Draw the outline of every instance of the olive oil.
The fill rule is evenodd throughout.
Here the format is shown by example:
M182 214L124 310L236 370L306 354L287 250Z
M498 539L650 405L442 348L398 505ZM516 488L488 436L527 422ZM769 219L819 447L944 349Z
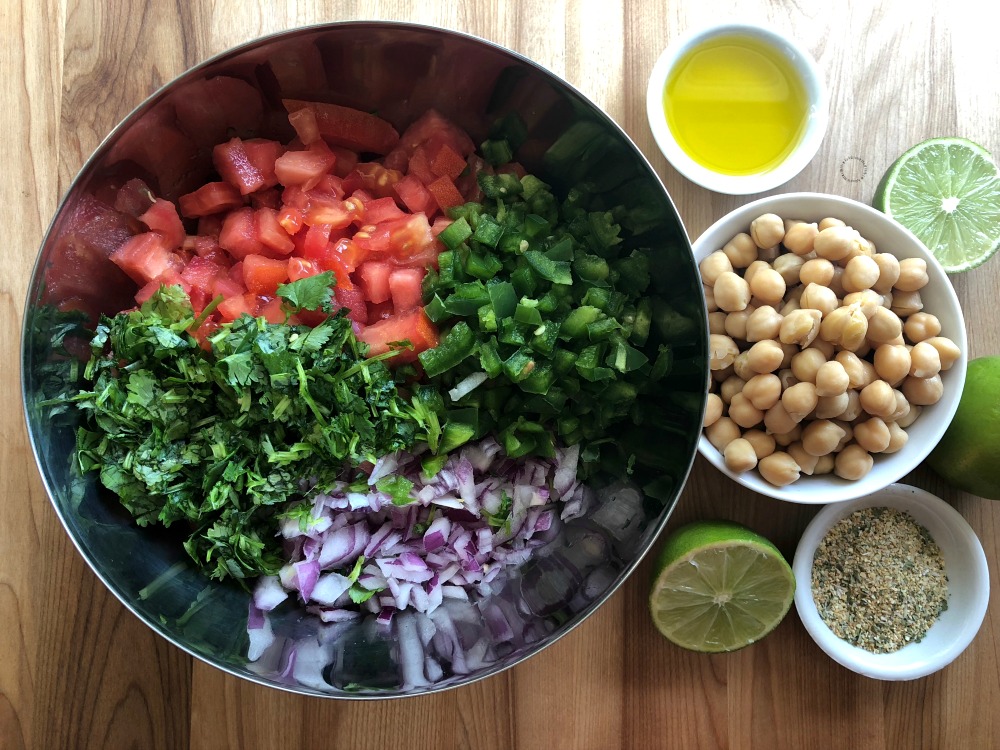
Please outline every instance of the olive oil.
M663 100L667 123L679 145L690 158L707 169L730 175L747 175L763 173L778 166L796 147L805 132L809 113L809 100L803 83L790 60L777 49L749 35L730 35L710 39L689 51L678 61L666 82Z

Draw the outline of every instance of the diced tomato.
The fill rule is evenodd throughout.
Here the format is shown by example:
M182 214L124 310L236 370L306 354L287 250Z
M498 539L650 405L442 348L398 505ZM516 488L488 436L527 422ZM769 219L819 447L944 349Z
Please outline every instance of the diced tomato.
M186 217L203 217L240 207L244 204L244 200L238 189L227 182L208 182L193 192L180 196L178 202L181 214Z
M147 184L141 179L135 178L127 181L116 193L114 206L115 210L126 214L134 218L138 218L155 202L156 198Z
M233 278L232 270L237 267L235 265L230 271L230 275L223 277L217 278L212 285L212 296L220 295L227 299L237 296L241 296L246 293L246 288L242 279L242 263L237 264L239 274L238 278Z
M334 243L336 252L345 266L352 272L367 258L367 252L360 247L353 239L347 238L343 238Z
M426 217L422 214L413 214L400 219L384 222L367 231L363 228L353 238L360 248L378 259L389 259L400 265L424 266L436 264L436 260L439 249Z
M388 283L395 312L398 313L422 306L422 282L426 272L423 268L395 268L389 273Z
M276 211L282 207L282 193L276 187L272 187L258 191L250 195L250 204L254 209L269 208Z
M288 113L288 119L298 137L304 144L308 145L316 142L321 139L318 123L316 119L315 112L308 107Z
M288 235L295 235L302 228L304 219L302 211L300 209L285 205L278 211L278 221L285 230Z
M229 257L219 246L216 238L210 236L194 235L188 235L185 240L182 246L184 250L197 256L209 259L220 264L223 260L228 261Z
M248 293L228 297L221 302L216 309L224 321L230 322L235 320L245 313L253 316L256 312L256 296Z
M336 160L334 153L321 140L310 145L306 150L285 152L275 163L275 171L279 182L284 186L298 185L304 190L308 190L317 185L322 177L334 167Z
M443 230L453 222L453 220L446 216L437 216L431 226L431 230L434 237L438 237Z
M451 179L447 176L443 176L432 182L427 186L427 190L432 194L436 203L440 208L443 211L452 206L460 205L464 202L462 196Z
M350 289L338 287L334 290L335 298L337 305L348 310L348 317L353 321L362 325L366 324L368 320L367 315L367 305L363 294L359 288L355 287Z
M314 259L318 258L324 253L326 248L330 241L330 235L332 228L328 225L316 224L308 227L306 232L297 234L294 239L296 243L297 253L303 257Z
M283 300L279 297L275 297L268 299L262 297L258 304L257 315L266 319L269 323L276 324L280 324L285 322L287 315L283 309Z
M334 145L330 147L336 156L337 160L333 172L338 177L344 178L354 170L359 160L358 154L354 151L350 149Z
M478 183L478 175L481 171L492 172L492 168L487 165L477 154L473 154L468 158L469 169L455 180L456 187L468 202L482 202L483 195Z
M379 304L369 303L367 317L369 324L392 317L394 311L392 302L388 301Z
M400 353L388 361L393 365L415 361L420 352L436 346L438 342L438 333L436 327L427 317L421 307L368 325L358 334L358 339L369 345L369 356L375 356L399 347L391 346L396 342L409 341L413 348L399 348Z
M247 195L262 188L267 187L267 180L265 176L251 160L242 140L236 137L227 142L216 145L213 150L213 164L223 180L237 188L242 195Z
M395 191L403 203L411 212L416 213L422 212L428 215L436 213L438 205L430 192L416 176L409 174L394 185Z
M408 163L407 174L412 175L419 179L423 184L428 185L437 178L431 170L431 161L427 150L422 147L418 147L411 156Z
M251 254L260 254L263 247L257 227L254 209L246 207L231 212L225 218L219 236L219 245L237 259L242 259Z
M351 193L362 189L374 197L395 197L394 185L403 177L402 172L392 169L387 169L383 165L372 162L358 163L354 170L344 179L343 186L345 192Z
M189 261L180 274L180 278L192 288L199 288L212 292L216 281L221 278L226 277L228 269L210 260L197 256Z
M520 179L524 177L527 173L524 167L519 162L512 162L499 166L496 170L497 173L508 173L513 174Z
M362 152L387 153L395 146L399 139L398 133L391 124L381 118L363 111L338 105L290 99L282 100L289 113L308 108L313 111L320 134L334 144Z
M357 272L358 283L367 301L378 304L389 300L391 296L389 278L393 267L390 263L382 261L367 261L358 267Z
M180 248L183 244L186 237L185 229L174 204L159 197L139 218L150 230L161 233L171 249Z
M161 276L150 281L141 287L135 294L135 300L137 304L142 304L152 297L154 293L164 286L180 285L186 292L190 291L175 270L171 269Z
M171 250L163 236L157 232L147 232L133 237L110 255L110 259L124 271L137 283L142 285L159 278L172 271L178 274L183 270L184 263L182 258Z
M197 329L190 329L190 332L195 338L203 349L207 351L211 351L211 345L208 339L211 335L217 331L220 325L219 321L212 316L207 319L203 320Z
M220 234L225 216L220 213L201 217L198 222L197 234L206 237L212 237L217 240Z
M387 198L368 198L364 205L365 207L364 218L365 223L375 225L388 220L402 218L406 215L399 207L393 198L385 197ZM360 195L362 191L355 191L354 197Z
M465 132L435 110L430 109L405 129L395 149L387 155L383 161L387 167L400 169L407 164L411 156L418 147L433 140L438 148L445 143L461 156L467 157L475 151L475 144Z
M431 169L432 173L439 177L447 177L454 181L467 167L467 163L463 156L447 143L443 143L431 161Z
M243 261L243 278L248 291L258 295L275 295L279 285L288 281L288 266L287 261L269 258L261 255L247 255Z
M254 138L243 141L243 147L251 164L263 175L265 181L263 187L268 188L279 184L275 172L275 163L278 158L285 153L285 147L278 141L260 138Z
M319 274L323 271L317 261L304 258L293 257L288 259L287 264L287 270L289 281L293 282L298 280Z
M310 225L325 225L333 229L342 229L353 223L363 212L363 204L359 201L350 200L346 202L330 195L310 197L310 205L305 214L305 222Z
M294 249L294 243L279 221L277 211L269 208L260 208L254 214L261 243L268 249L281 256L288 256Z

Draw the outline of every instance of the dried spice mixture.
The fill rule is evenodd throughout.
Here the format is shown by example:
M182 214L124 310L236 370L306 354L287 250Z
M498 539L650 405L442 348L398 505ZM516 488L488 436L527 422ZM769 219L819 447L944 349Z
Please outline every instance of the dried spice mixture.
M812 572L813 595L820 617L836 635L854 645L874 653L893 653L911 642L920 641L948 605L948 583L942 553L926 529L914 521L910 514L893 508L875 507L855 511L832 527L815 551Z

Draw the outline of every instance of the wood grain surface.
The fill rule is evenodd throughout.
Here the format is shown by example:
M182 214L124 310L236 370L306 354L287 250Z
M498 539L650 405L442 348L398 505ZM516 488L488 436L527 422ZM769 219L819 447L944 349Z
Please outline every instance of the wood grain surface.
M908 683L881 683L859 677L831 662L813 643L793 612L765 641L732 655L702 656L677 649L657 636L646 613L649 561L600 611L570 635L519 667L471 686L424 698L361 703L304 698L243 682L191 658L158 637L122 607L89 570L55 517L35 469L21 414L18 364L21 312L37 248L68 182L108 131L147 95L194 63L261 34L322 21L363 18L411 20L470 32L525 54L570 81L619 121L660 172L692 237L746 199L712 194L684 180L657 152L644 115L645 80L665 43L688 29L729 18L768 22L813 51L831 91L831 124L820 154L797 178L778 189L826 191L868 202L883 171L908 146L933 135L964 135L1000 154L1000 53L985 5L968 0L783 0L691 0L449 0L337 2L186 2L1 0L0 99L4 163L11 173L0 201L0 224L7 235L0 275L0 403L0 748L359 748L679 748L705 750L716 748L988 748L1000 746L1000 621L993 606L975 642L955 663L934 676ZM670 524L718 515L747 523L765 533L789 556L814 509L787 505L746 492L699 459ZM996 329L1000 260L953 280L968 319L972 357L1000 352L1000 332ZM994 582L1000 550L1000 504L955 492L922 469L907 480L949 499L971 523L986 549Z

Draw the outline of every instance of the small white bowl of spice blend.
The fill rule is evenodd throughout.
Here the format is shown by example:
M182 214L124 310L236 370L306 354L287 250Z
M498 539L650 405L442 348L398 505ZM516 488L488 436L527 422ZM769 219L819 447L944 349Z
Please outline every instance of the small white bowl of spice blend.
M957 658L973 640L983 622L989 598L989 573L982 545L971 527L954 507L928 492L902 484L893 484L875 494L825 507L805 529L796 551L793 568L797 583L795 605L801 620L817 644L836 662L866 677L884 680L912 680L936 672Z

